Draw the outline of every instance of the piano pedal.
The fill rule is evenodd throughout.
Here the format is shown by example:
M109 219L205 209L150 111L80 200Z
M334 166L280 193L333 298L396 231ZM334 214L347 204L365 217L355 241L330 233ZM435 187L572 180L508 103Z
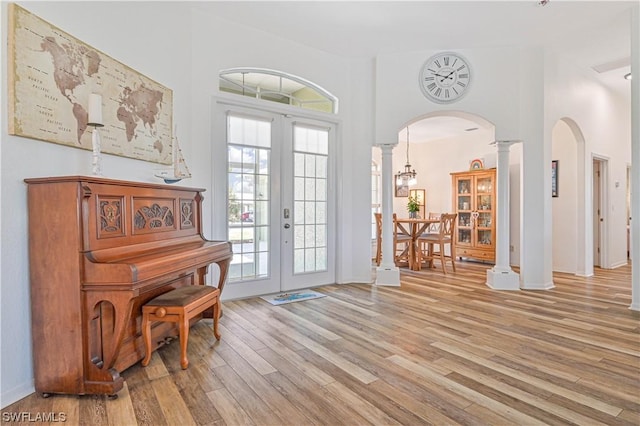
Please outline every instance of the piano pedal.
M102 368L104 364L103 360L102 360L97 356L95 356L91 358L91 362L99 368Z

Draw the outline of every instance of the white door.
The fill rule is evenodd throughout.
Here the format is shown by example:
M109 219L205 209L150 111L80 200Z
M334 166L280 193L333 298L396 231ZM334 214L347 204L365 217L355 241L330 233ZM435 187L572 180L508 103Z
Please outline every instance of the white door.
M333 240L332 236L335 221L332 182L330 178L332 168L329 154L332 149L335 129L326 123L299 120L285 119L284 124L285 132L283 156L282 229L282 272L281 290L290 290L335 282L335 266Z
M216 114L223 114L214 122L224 124L227 182L225 199L227 210L227 238L232 242L234 254L230 267L225 292L225 298L236 298L311 287L335 282L334 242L335 238L335 193L331 176L335 129L331 124L303 118L293 118L280 114L226 105L216 109ZM216 192L223 188L216 187Z
M601 211L601 176L600 161L596 160L593 160L593 238L593 265L599 267L601 266L601 224L602 220Z

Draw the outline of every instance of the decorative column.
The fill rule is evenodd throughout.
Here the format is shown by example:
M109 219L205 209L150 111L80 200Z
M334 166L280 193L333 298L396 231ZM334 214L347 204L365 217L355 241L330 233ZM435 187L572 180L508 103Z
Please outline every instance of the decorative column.
M400 286L400 272L394 261L393 230L393 182L392 159L392 151L396 144L384 144L379 146L382 153L382 171L381 180L382 198L381 202L382 216L382 260L376 271L376 285L391 286Z
M509 156L510 146L521 141L514 140L512 141L494 141L497 148L497 199L496 222L496 263L494 267L487 271L487 278L486 285L493 289L500 290L519 290L519 275L511 269L509 260L510 246L509 179Z

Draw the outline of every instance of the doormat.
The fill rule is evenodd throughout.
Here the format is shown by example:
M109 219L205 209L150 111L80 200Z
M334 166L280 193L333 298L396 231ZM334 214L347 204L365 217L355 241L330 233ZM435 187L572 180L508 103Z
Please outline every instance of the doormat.
M279 305L301 301L308 300L325 297L327 295L309 290L301 290L294 292L289 292L272 295L261 296L260 298L268 302L273 305Z

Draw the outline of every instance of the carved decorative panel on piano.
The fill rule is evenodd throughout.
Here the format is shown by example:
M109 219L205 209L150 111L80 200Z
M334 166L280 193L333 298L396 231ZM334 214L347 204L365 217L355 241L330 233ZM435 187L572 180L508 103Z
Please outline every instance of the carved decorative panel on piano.
M36 391L46 395L51 393L115 395L124 385L119 373L145 357L140 325L142 305L154 297L178 287L189 285L204 285L209 265L216 263L220 270L217 286L222 292L232 254L230 242L206 240L202 234L202 189L123 181L94 177L70 176L62 177L26 179L28 190L30 272L35 385ZM168 337L179 335L176 326L170 323L158 323L152 332L152 340L157 347Z

